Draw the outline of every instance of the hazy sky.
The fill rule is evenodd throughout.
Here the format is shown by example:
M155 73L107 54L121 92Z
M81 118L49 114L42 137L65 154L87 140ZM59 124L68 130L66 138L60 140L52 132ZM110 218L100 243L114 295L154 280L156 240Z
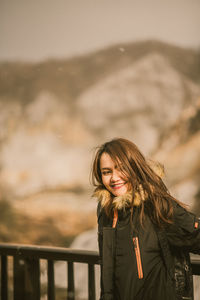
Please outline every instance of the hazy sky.
M0 60L11 60L15 59L26 60L41 60L50 57L66 57L84 53L113 44L138 40L151 39L158 39L170 42L177 45L189 47L200 47L200 0L89 0L0 0Z

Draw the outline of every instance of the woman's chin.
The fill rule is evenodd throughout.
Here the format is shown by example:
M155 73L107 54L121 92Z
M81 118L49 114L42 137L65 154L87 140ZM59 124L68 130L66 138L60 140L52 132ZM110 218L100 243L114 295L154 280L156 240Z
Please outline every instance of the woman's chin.
M127 189L128 190L126 186L123 186L122 188L114 190L111 191L114 196L116 197L121 196L127 193Z

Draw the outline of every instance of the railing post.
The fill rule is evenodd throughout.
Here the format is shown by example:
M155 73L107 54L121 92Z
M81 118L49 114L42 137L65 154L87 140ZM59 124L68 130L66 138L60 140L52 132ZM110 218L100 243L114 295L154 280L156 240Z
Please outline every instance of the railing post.
M25 261L25 298L29 300L40 300L40 271L39 260L37 259L31 258L27 258Z
M200 276L200 262L198 261L193 260L191 264L192 266L192 271L193 275L196 275Z
M8 278L7 261L7 256L3 255L1 257L1 300L7 300L8 298Z
M25 297L25 284L24 286L25 280L25 263L23 259L22 259L17 255L18 256L14 256L13 264L14 266L13 277L14 275L14 300L26 300Z
M94 265L88 264L88 290L89 298L87 299L91 300L95 300L96 299L95 286L95 276Z
M48 300L55 300L55 288L54 271L54 262L52 260L48 260Z
M75 296L74 283L74 266L73 262L68 262L68 285L67 300L75 300Z

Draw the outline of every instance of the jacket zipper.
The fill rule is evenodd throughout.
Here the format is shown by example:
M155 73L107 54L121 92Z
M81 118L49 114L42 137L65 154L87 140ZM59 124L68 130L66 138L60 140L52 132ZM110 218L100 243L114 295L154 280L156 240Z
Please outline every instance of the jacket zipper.
M140 251L138 237L133 237L133 242L136 258L138 274L138 278L141 279L143 278L143 271L142 267ZM116 228L117 223L118 219L118 211L116 210L114 210L114 214L112 228Z
M143 272L141 258L139 244L138 237L133 237L133 242L136 258L137 266L138 274L138 278L141 279L143 278Z

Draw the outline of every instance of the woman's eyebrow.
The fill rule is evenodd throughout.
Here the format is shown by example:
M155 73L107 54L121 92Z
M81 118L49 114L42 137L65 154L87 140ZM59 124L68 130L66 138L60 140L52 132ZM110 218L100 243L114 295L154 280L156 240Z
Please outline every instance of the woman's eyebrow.
M101 168L101 170L111 170L111 168L107 167L103 167L105 168Z

